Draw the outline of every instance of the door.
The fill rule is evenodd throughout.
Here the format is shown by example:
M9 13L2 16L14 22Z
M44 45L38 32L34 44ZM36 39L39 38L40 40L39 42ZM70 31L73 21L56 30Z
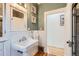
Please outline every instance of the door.
M65 9L65 25L64 23L65 29L65 38L64 36L65 41L65 45L63 46L65 46L65 50L64 53L65 51L64 55L67 56L72 56L72 4L70 3L68 3Z
M45 22L44 25L45 25L45 33L47 34L45 35L47 37L47 40L48 40L48 36L49 36L50 39L51 39L50 36L53 37L52 34L54 35L55 34L55 38L57 40L56 34L58 36L59 35L59 37L61 37L64 41L63 41L64 43L60 43L60 44L64 44L64 55L66 55L66 56L71 56L72 55L72 4L67 4L65 8L60 8L61 9L53 10L53 11L48 11L48 12L45 12L44 16L45 15L44 18L46 19L44 21ZM47 25L48 22L47 22L47 16L51 14L58 14L58 13L63 13L64 12L64 26L58 25L57 24L60 24L60 23L57 23L56 25L53 23L54 25L50 25L50 29L47 28L48 25ZM60 33L60 36L58 32L59 32L56 27L53 28L52 26L54 26L55 25L55 26L60 26L61 29L61 32L64 29L64 37L61 37L61 33ZM55 32L53 31L54 33L51 32L53 29L55 30L56 29L56 31ZM46 31L51 30L49 33ZM48 35L51 32L52 34ZM56 23L56 20L55 20L55 23ZM53 42L50 40L50 42ZM59 21L60 22L60 21ZM51 22L50 22L51 23ZM61 22L62 23L62 22ZM64 28L63 28L64 27ZM52 28L52 29L51 28ZM55 28L55 29L54 29ZM48 29L48 30L47 29ZM58 33L58 34L57 33ZM64 39L63 38L64 38ZM59 43L59 42L58 42ZM57 44L58 45L58 44ZM47 49L48 50L48 49Z

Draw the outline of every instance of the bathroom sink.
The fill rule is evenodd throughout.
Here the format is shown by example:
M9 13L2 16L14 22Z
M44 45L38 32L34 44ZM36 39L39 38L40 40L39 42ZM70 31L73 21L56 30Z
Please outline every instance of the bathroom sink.
M28 39L22 42L12 43L12 48L16 50L22 51L23 52L27 51L28 48L35 45L36 44L37 46L38 40L35 40L31 38L28 38Z

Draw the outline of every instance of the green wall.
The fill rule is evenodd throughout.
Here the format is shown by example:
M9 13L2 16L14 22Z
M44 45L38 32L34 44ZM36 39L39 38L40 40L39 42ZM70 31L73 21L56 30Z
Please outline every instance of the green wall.
M28 3L27 6L28 11L27 14L27 28L30 28L30 30L38 30L38 4L34 3ZM36 10L36 14L32 14L36 17L36 23L34 25L31 21L31 14L32 16L31 7L34 6L35 6L37 11Z
M66 6L66 3L42 3L40 4L39 5L38 18L38 22L39 30L41 27L43 31L44 28L44 12L56 9L61 8Z

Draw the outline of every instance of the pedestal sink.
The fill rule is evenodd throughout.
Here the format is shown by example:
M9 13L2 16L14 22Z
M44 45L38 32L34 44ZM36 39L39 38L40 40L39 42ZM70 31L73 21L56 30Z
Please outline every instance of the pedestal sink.
M31 55L29 56L31 56L37 53L38 51L38 40L35 40L31 38L29 38L26 40L21 42L13 43L12 44L12 48L11 55L16 56L22 56L20 55L25 56ZM14 52L15 52L15 53L14 54Z

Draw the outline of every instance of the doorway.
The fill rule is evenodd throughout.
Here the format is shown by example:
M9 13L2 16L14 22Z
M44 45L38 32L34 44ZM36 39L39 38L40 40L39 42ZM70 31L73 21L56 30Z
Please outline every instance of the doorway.
M46 32L47 36L46 34L47 38L47 52L49 56L63 56L64 54L64 47L65 43L63 42L65 42L64 35L64 30L65 32L64 27L64 10L65 12L64 8L60 8L62 9L59 9L47 12L46 15L46 21L45 19L46 25Z
M51 14L47 16L47 42L48 54L51 55L56 55L56 56L60 55L64 55L64 13L63 12L61 13Z

